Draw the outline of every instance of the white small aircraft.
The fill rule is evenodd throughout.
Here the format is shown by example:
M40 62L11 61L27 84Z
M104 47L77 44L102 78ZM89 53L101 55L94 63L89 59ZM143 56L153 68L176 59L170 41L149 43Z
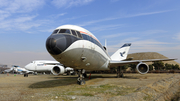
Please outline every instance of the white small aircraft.
M66 72L69 74L70 73L72 73L73 69L73 68L68 67L64 68L64 66L58 62L57 61L43 60L37 60L33 61L25 66L26 69L31 71L38 72L50 72L54 75L58 75L62 74Z
M91 70L89 71L100 70L110 70L110 68L121 66L127 64L137 64L136 68L138 72L142 74L146 74L149 70L149 69L148 65L143 62L161 61L165 61L174 60L176 59L160 59L140 60L132 60L126 59L131 45L130 43L125 44L110 57L107 52L105 47L103 47L99 41L92 33L85 29L81 27L74 25L64 25L55 29L51 35L47 38L46 43L46 47L47 51L51 54L51 56L61 63L66 66L71 67L78 71L79 71L79 76L77 80L77 83L81 85L86 83L83 79L83 75L85 72L85 70ZM118 77L123 75L120 71L120 67L119 67L118 72Z
M24 74L33 73L33 71L30 71L24 68L19 67L21 66L14 65L9 69L7 69L3 71L7 73L11 72L15 73Z

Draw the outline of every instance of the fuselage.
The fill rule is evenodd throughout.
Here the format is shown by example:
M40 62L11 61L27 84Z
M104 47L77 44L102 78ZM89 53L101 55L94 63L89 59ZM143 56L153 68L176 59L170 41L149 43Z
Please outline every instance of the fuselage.
M92 33L85 29L81 27L73 25L65 25L57 28L54 31L48 38L46 42L46 46L47 50L51 55L53 57L58 61L64 65L76 69L96 70L105 70L109 69L108 66L110 58L107 53L106 51L95 36Z
M34 61L33 61L25 66L26 69L32 71L38 72L42 72L51 71L52 68L57 65L60 65L60 63L56 61L52 61L42 60L36 60Z

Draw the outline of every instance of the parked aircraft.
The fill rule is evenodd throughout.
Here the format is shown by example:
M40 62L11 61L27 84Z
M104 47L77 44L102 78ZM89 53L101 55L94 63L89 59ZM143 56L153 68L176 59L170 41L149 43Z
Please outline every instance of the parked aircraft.
M77 83L81 85L85 84L84 78L83 75L85 72L85 70L91 70L89 71L100 70L109 70L114 67L120 66L127 64L137 64L136 68L138 72L142 74L146 74L149 70L148 64L144 63L145 62L160 61L164 61L175 60L173 59L160 59L140 60L130 60L126 59L129 49L131 45L130 43L125 44L119 49L110 57L107 52L105 47L103 47L99 41L92 33L85 29L81 27L74 25L64 25L55 29L51 35L47 38L46 43L46 48L53 58L62 63L63 65L74 68L74 69L79 71L79 75L77 81ZM120 67L119 67L118 72L118 76L122 76L122 74L120 71Z
M54 75L58 75L62 74L66 72L68 74L72 73L73 72L73 68L68 67L64 68L64 66L58 62L57 61L43 60L36 60L34 61L33 61L25 66L26 69L31 71L38 72L50 72Z
M9 69L4 70L4 72L9 73L10 72L22 74L26 74L24 76L29 76L27 74L29 73L33 73L33 71L30 71L24 68L19 67L21 66L14 65Z

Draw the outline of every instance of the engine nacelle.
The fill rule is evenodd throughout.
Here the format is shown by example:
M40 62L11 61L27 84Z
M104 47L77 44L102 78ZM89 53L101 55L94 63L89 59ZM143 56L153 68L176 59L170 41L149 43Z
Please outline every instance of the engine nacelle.
M53 74L54 75L59 75L64 73L65 72L65 68L62 66L54 66L51 70L51 71Z
M140 62L136 67L136 70L141 74L146 74L149 70L149 66L145 63Z

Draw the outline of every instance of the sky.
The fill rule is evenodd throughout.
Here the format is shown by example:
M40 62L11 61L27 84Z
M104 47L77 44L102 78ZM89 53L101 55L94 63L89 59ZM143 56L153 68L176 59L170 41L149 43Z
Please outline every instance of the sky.
M47 51L45 45L46 40L50 35L54 29L62 25L68 24L77 25L82 27L88 30L96 36L100 42L104 45L106 39L107 43L108 53L111 55L119 48L125 43L132 43L129 53L144 52L157 52L169 58L179 58L178 62L180 63L180 1L178 0L0 0L0 64L6 64L9 66L14 65L18 65L22 67L34 60L54 60Z

